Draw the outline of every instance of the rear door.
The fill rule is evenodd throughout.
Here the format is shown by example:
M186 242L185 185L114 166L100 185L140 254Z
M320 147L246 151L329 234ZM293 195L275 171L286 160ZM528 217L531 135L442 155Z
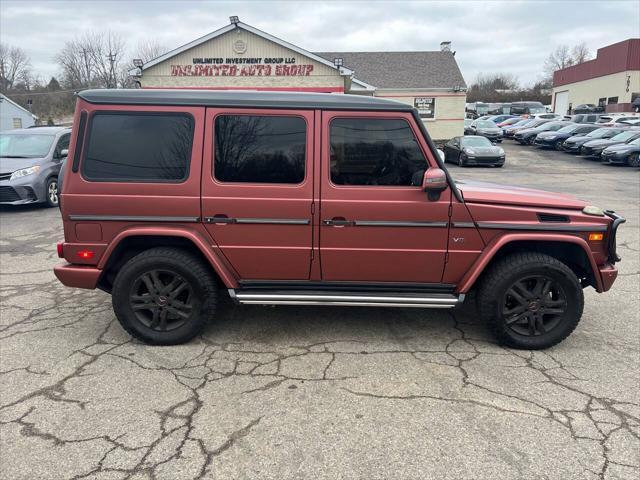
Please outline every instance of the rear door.
M393 113L323 112L322 116L320 212L320 250L322 278L327 281L392 282L439 283L442 279L447 243L451 190L445 190L438 200L430 201L421 187L424 172L428 167L437 165L410 114L402 112Z
M206 228L242 280L307 280L310 274L312 243L313 145L313 111L245 109L227 109L209 108L206 112L202 185L202 215Z

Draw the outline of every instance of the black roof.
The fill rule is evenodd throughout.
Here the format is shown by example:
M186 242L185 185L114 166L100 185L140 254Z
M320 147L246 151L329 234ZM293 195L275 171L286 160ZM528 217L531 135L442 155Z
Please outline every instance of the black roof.
M289 108L304 109L412 111L413 107L407 104L391 100L359 95L315 93L269 92L251 91L213 91L178 89L155 89L151 90L139 89L95 89L78 92L78 96L91 104L162 105L232 107Z

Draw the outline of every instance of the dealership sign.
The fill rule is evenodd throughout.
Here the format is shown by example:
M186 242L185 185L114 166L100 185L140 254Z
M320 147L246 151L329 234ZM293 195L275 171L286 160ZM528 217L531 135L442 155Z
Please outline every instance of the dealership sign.
M418 111L422 118L435 118L435 97L416 97L414 100L414 106Z
M310 76L315 66L311 64L295 64L295 58L254 58L234 57L228 58L208 57L204 58L193 58L191 65L171 65L171 76L261 76L265 77L272 76Z

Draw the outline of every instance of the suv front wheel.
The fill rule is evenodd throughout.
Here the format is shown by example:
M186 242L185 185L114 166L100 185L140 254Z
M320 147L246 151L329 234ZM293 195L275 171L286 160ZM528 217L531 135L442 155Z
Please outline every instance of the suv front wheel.
M114 282L112 293L113 308L122 327L132 336L148 344L161 345L172 345L187 342L202 332L206 325L214 316L217 293L214 279L207 265L190 253L176 248L158 247L140 253L127 262L119 271Z
M480 316L487 323L501 343L509 347L528 349L542 349L550 347L562 341L575 329L581 318L584 302L582 289L579 280L569 267L555 258L542 253L532 252L523 252L509 255L496 262L487 273L480 286L477 298Z

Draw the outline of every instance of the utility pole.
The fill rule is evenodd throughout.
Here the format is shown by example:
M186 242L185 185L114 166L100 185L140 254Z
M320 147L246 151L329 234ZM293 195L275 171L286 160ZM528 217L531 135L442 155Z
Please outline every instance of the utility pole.
M86 74L86 86L90 86L90 82L91 80L89 64L87 57L87 51L83 46L82 51L83 55L85 64Z
M116 58L116 54L110 52L110 53L106 56L110 63L110 71L109 76L108 87L111 88L117 87L115 80L114 65Z

